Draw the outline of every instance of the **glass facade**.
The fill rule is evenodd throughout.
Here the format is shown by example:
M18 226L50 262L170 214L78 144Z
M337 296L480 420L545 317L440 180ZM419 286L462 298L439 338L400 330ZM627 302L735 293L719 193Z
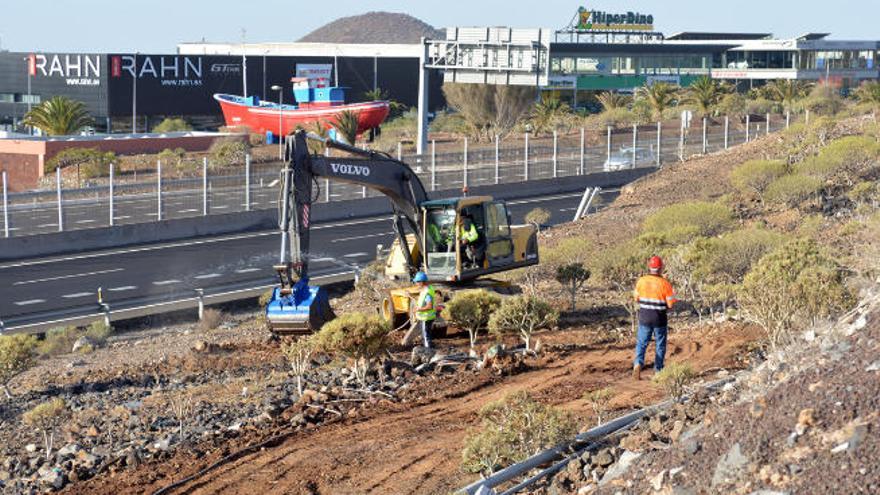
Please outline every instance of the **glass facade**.
M877 67L876 63L878 56L877 52L870 50L843 50L841 51L807 51L801 52L798 67L800 69L808 70L861 69L873 69Z
M550 65L551 75L595 75L599 74L616 75L647 75L693 73L706 73L711 67L715 58L709 54L686 55L682 54L662 55L649 55L625 56L597 56L577 55L551 56Z

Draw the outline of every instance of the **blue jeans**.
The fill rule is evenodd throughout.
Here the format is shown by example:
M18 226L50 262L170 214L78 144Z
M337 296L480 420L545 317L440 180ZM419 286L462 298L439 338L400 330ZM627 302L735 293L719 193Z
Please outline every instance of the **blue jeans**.
M653 335L655 342L655 358L654 367L657 372L663 369L666 350L666 344L668 327L655 327L639 324L637 334L637 340L634 365L638 365L644 367L645 353L648 345Z
M420 325L423 339L424 347L428 348L432 348L432 340L431 336L434 320L420 320Z

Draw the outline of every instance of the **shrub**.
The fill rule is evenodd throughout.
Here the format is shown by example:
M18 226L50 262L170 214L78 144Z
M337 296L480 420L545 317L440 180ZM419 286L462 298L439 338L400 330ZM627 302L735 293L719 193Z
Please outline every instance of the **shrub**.
M198 330L203 331L209 331L218 328L222 323L225 317L222 311L212 308L204 309L202 317L198 324Z
M258 300L258 304L263 310L267 307L272 298L274 290L270 289L259 296Z
M479 414L481 421L480 429L471 433L466 439L462 455L462 468L467 472L488 475L502 467L522 461L545 449L559 444L571 438L577 431L577 423L568 413L542 404L535 400L524 390L509 395L499 401L491 403L483 407Z
M77 167L77 177L88 179L109 175L109 164L117 160L114 152L103 152L95 148L68 148L60 152L45 163L45 173L53 172L57 168L62 168Z
M860 174L869 169L877 166L877 160L880 155L880 145L872 138L865 136L848 136L833 141L823 148L817 156L809 158L799 165L798 172L825 180L835 176L839 177L848 184L852 184Z
M765 193L765 199L771 203L793 207L797 206L804 201L815 195L822 188L822 181L817 178L800 174L793 174L781 177L770 184Z
M209 164L212 168L239 165L243 164L248 151L248 145L244 142L238 139L219 139L214 141L209 150Z
M697 236L714 236L733 226L733 213L729 208L720 204L701 201L693 201L674 204L663 208L657 212L647 217L644 223L644 231L664 237L666 242L673 244L685 242Z
M762 116L768 113L773 113L780 109L777 103L764 98L757 98L755 99L747 99L745 106L745 113L752 115L760 115Z
M620 304L629 314L633 331L635 327L635 307L632 295L633 288L638 278L644 271L646 262L653 254L651 248L644 243L642 239L636 239L611 246L599 252L591 261L592 272L597 280L611 286L615 290Z
M877 206L877 199L880 192L876 182L868 181L863 181L856 184L848 194L848 197L859 206L870 203L875 210Z
M476 341L479 331L487 327L492 313L496 311L501 304L501 299L499 295L482 289L476 289L456 292L454 298L446 304L441 314L445 320L459 328L465 329L469 335L471 349L475 346Z
M639 118L634 111L624 108L616 108L604 111L596 116L596 121L602 128L613 127L628 127L639 121ZM648 115L650 112L650 108L648 108Z
M180 132L188 131L192 130L192 126L187 121L182 118L175 118L169 117L164 119L161 123L154 127L152 132L157 133Z
M509 333L518 333L525 344L526 350L530 349L531 336L537 330L554 326L558 319L558 314L549 304L535 297L522 295L505 299L491 317L488 325L491 332L497 335Z
M325 324L315 336L316 348L326 352L340 354L350 360L354 372L359 381L364 385L373 359L382 353L389 345L388 334L390 330L386 322L378 316L359 313L350 313L339 317Z
M578 292L585 284L591 275L590 271L584 267L583 263L577 262L558 266L556 270L555 278L557 282L564 286L571 298L571 311L575 311L576 307L576 297Z
M596 416L596 424L601 425L606 414L609 409L609 403L614 395L614 390L609 387L594 390L584 395L584 399L587 400Z
M16 376L29 368L33 365L35 358L35 353L37 342L35 337L24 334L16 334L18 335L0 336L0 384L3 388L7 398L11 397L8 387L8 383Z
M297 338L282 347L282 351L287 359L293 373L297 381L297 389L300 396L303 392L303 378L312 366L311 358L315 348L315 342L310 338Z
M575 263L585 263L588 259L587 255L588 251L589 241L582 237L569 237L564 239L559 240L555 245L541 248L541 258L542 262L550 265L557 265Z
M763 201L763 195L767 187L775 180L782 176L788 171L785 163L781 161L772 160L751 160L738 166L732 171L730 176L732 184L738 189L743 192L754 193Z
M719 114L729 116L731 120L739 119L743 115L745 114L747 102L745 96L737 92L732 92L723 96L717 107Z
M696 375L691 366L686 363L671 363L666 366L652 378L654 382L661 386L670 398L676 401L681 401L687 390L687 386L695 379Z
M69 327L59 327L50 329L46 332L44 340L38 344L37 349L38 353L43 356L51 356L68 353L71 349L76 340L80 337L79 333L76 327L71 326Z
M842 268L831 258L823 252L815 241L798 238L783 245L761 258L745 278L738 294L739 305L747 317L759 325L767 332L770 343L774 348L790 341L792 329L800 322L814 322L820 318L833 315L849 307L854 299L846 287Z
M461 136L466 136L470 134L470 128L467 122L461 114L447 111L437 112L436 116L432 121L430 125L431 132L441 132Z
M535 226L539 228L543 225L547 224L551 217L551 213L547 210L543 208L534 208L527 213L524 218L526 222L534 224Z
M85 329L84 335L95 344L99 345L105 343L108 338L112 335L113 331L112 326L108 326L102 320L91 322L91 324Z
M50 460L53 446L55 429L60 425L67 411L66 405L63 399L57 398L51 401L39 404L22 415L22 419L25 424L42 432L46 451L46 459Z
M844 103L838 93L833 87L823 84L819 84L814 86L809 95L798 102L797 107L802 110L812 112L810 114L828 116L833 115L842 109Z

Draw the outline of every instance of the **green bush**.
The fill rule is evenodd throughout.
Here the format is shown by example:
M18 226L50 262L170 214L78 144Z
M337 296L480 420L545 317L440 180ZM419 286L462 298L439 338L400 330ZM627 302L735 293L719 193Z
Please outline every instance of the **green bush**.
M62 168L77 167L79 177L89 179L109 175L109 165L117 160L117 158L114 152L103 152L95 148L68 148L60 152L45 163L45 173L53 172L57 168Z
M47 460L51 459L55 430L62 422L67 412L67 407L65 401L59 397L51 401L39 404L22 415L22 420L25 424L42 432L44 439Z
M490 332L497 335L512 333L518 334L525 344L526 350L530 349L531 338L534 332L540 329L554 327L558 320L558 314L547 302L532 296L521 295L504 299L499 308L492 314L488 324Z
M551 212L544 208L534 208L527 213L524 218L525 221L533 224L540 228L541 226L546 225L551 218Z
M106 325L102 320L91 322L91 324L84 330L84 335L96 345L100 345L106 342L106 341L113 333L113 327Z
M768 113L775 113L780 109L777 103L764 98L759 98L755 99L750 99L746 101L746 106L745 110L747 114L764 116Z
M765 330L772 346L776 347L791 341L792 332L799 323L812 323L819 319L839 313L852 305L854 297L846 287L843 269L837 262L823 251L814 240L798 239L788 242L761 258L745 278L738 295L739 306L749 318Z
M482 408L479 414L481 421L479 430L471 432L466 439L462 455L462 469L467 472L488 475L500 468L522 461L541 451L571 439L577 432L577 423L571 415L563 411L541 404L524 391L519 391L507 396L502 400L488 404Z
M876 204L880 191L876 182L870 181L863 181L858 183L848 192L848 197L858 205L872 203L876 209Z
M214 141L209 150L209 165L213 168L239 165L243 165L247 154L249 150L248 144L238 139L219 139Z
M549 246L541 246L541 261L546 264L553 265L557 265L573 263L584 263L588 260L589 242L586 238L580 237L569 237L559 240L555 245Z
M569 293L571 300L571 311L576 311L576 298L577 294L591 276L591 272L580 262L557 266L555 277L556 281L562 285Z
M182 118L173 118L169 117L164 119L162 122L153 128L152 132L157 133L182 132L192 130L192 127L187 121Z
M823 184L822 180L815 177L799 174L793 174L780 177L768 186L764 195L766 201L776 204L796 207L804 201L816 195L821 189Z
M35 353L37 342L35 337L25 334L16 334L18 335L0 336L0 384L3 388L8 399L10 395L8 388L8 383L16 376L29 368L33 365L35 358Z
M662 387L670 398L676 401L681 401L687 391L687 387L697 376L689 364L685 363L670 363L659 372L651 380Z
M751 160L740 165L733 169L730 175L731 181L736 188L745 193L754 193L763 201L763 195L766 189L773 181L786 174L787 170L787 166L784 162L775 160Z
M499 295L482 289L477 289L456 292L454 298L446 304L441 314L444 320L459 328L466 330L469 335L471 349L475 346L476 341L479 331L487 327L491 316L501 304L501 299Z
M724 205L702 201L693 201L674 204L663 208L645 219L643 228L644 232L661 236L670 244L679 244L699 236L711 236L716 235L731 227L734 223L732 211Z
M314 337L317 349L322 351L341 355L349 359L357 378L363 385L366 381L366 377L373 360L386 350L390 344L388 336L390 329L387 323L378 316L359 313L350 313L341 316L325 324Z
M612 127L628 127L639 121L639 118L634 111L624 108L616 108L604 111L597 115L595 119L598 124L603 128Z
M437 113L436 117L432 121L430 125L431 132L439 132L446 133L458 136L469 136L471 131L469 124L460 113L446 111L442 111Z
M823 84L819 84L814 87L808 96L797 103L797 107L804 111L808 111L814 115L830 116L835 114L843 108L844 104L842 99L834 88Z
M718 104L717 109L720 115L725 115L729 116L731 120L738 119L746 113L747 100L742 94L734 91L723 96Z
M589 403L596 417L596 422L597 426L603 424L603 419L606 415L609 408L609 401L613 398L615 393L613 389L609 387L605 387L603 388L594 390L584 395L584 399Z
M59 327L50 329L46 332L44 340L39 343L37 349L39 354L43 356L51 356L69 353L73 345L81 335L76 327L71 326L69 327Z
M817 156L809 158L800 164L797 169L798 172L825 180L838 176L849 185L863 173L877 167L877 161L880 156L880 144L868 136L847 136L833 141L823 148Z

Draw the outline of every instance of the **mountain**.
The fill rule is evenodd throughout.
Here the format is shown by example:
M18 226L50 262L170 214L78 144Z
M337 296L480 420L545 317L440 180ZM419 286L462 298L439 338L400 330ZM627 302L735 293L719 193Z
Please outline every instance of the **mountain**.
M430 25L412 16L400 13L382 12L369 12L364 14L340 18L318 28L301 38L299 42L356 43L418 43L421 37L432 39L440 39L445 37L445 31L441 29L436 29Z

